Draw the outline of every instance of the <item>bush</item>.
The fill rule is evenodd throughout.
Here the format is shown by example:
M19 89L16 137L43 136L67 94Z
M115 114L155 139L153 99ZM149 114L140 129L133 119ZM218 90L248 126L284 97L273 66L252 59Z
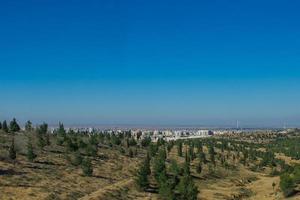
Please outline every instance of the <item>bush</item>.
M286 173L282 175L281 174L280 181L280 187L282 191L283 192L285 197L287 197L291 196L294 192L294 190L295 184L291 176L289 175L291 174Z
M81 152L77 152L73 153L73 154L70 159L71 164L75 166L77 166L81 165L83 159L80 153Z
M86 153L89 157L90 156L96 157L97 155L97 146L89 144L86 148Z

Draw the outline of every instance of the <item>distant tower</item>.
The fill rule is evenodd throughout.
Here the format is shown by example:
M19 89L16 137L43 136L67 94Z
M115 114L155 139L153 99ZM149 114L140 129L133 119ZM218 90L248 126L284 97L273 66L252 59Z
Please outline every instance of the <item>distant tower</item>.
M283 130L284 128L284 130L287 129L286 124L286 122L284 122Z
M239 121L237 120L236 124L236 128L239 129Z

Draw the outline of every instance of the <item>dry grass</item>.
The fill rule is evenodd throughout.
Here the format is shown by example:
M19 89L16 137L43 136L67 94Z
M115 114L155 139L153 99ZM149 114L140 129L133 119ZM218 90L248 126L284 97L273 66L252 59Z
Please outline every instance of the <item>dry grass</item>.
M134 184L134 174L141 157L131 158L121 154L118 150L109 148L100 148L98 154L109 158L107 159L93 159L94 172L92 177L84 177L80 167L73 167L66 159L64 149L54 145L40 153L34 163L28 162L24 154L24 146L26 146L26 136L18 136L16 141L20 149L15 165L11 162L3 158L7 157L7 144L0 146L0 200L35 200L70 199L93 200L133 199L158 200L158 195L139 191ZM195 182L200 191L198 198L203 200L232 199L268 200L279 199L284 199L279 189L279 177L272 177L268 176L268 172L255 172L251 171L246 167L237 163L230 163L237 167L234 169L224 169L218 161L213 175L209 173L208 165L204 165L202 173L200 175L196 173L196 166L198 158L191 165L191 172ZM184 158L177 156L177 147L174 147L168 155L168 160L174 159L180 164L184 164ZM278 158L294 162L283 155L277 155ZM9 137L0 136L0 140L9 140ZM276 185L273 191L272 185L273 181ZM207 155L207 149L205 146L204 151ZM291 199L300 199L297 196Z
M106 155L109 160L93 159L92 161L94 168L94 172L92 177L85 177L82 173L81 168L73 166L66 160L65 153L59 153L60 148L54 145L50 148L47 148L45 152L40 152L34 163L28 162L24 155L18 154L15 164L5 159L0 159L0 199L6 200L5 199L15 200L24 199L32 200L49 199L78 199L99 189L100 188L105 188L121 181L132 179L139 160L138 158L130 158L124 155L121 155L117 150L107 149L99 149L98 154ZM7 153L2 145L0 154L2 158L5 158Z

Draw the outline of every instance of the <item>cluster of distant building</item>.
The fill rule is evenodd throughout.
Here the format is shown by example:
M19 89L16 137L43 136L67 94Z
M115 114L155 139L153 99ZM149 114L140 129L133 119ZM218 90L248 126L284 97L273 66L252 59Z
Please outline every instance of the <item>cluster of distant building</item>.
M198 129L194 129L192 130L166 130L158 131L160 130L150 131L141 131L142 133L142 137L149 137L153 140L151 141L156 141L161 138L167 141L177 140L184 139L203 138L211 137L215 135L221 135L231 133L235 131L229 130L218 130ZM135 135L136 131L133 131L133 135Z
M81 128L76 127L76 128L65 128L67 132L70 129L71 129L76 132L96 133L103 132L101 133L112 134L121 134L126 132L130 132L132 136L136 139L151 138L151 140L155 142L159 139L163 139L167 141L177 140L182 139L201 138L205 138L210 137L216 135L220 135L230 133L232 133L232 130L220 130L198 129L187 130L181 129L167 129L163 130L131 129L104 129L106 130L89 127ZM56 128L50 128L51 132L54 132Z
M137 128L133 129L129 128L112 128L108 129L88 127L67 127L64 129L68 132L71 128L75 133L77 132L90 134L93 133L116 134L125 134L130 133L136 140L147 138L151 138L152 141L155 142L160 139L163 139L167 141L173 141L182 139L205 138L214 136L227 135L233 135L241 133L253 133L260 130L258 129L242 129L244 130L238 129L203 129L199 128L199 129L195 128L191 129L156 129L158 130L152 129L143 129ZM285 130L277 130L276 133L287 133L291 130L287 129ZM57 128L57 127L51 127L50 130L53 134ZM267 129L268 132L273 132L275 130Z

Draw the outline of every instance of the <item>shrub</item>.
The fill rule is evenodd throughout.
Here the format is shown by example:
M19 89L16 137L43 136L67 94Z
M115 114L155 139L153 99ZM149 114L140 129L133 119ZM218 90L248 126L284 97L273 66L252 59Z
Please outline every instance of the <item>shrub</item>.
M280 187L282 191L283 192L285 197L287 197L291 196L294 192L294 190L295 184L291 176L289 175L291 174L286 173L282 175L281 174L280 181Z
M83 160L82 156L81 156L80 152L77 152L73 153L73 154L70 159L71 164L75 166L77 166L81 165L81 164Z
M90 159L89 158L85 158L82 162L81 167L84 175L87 176L92 176L93 172L93 167Z

